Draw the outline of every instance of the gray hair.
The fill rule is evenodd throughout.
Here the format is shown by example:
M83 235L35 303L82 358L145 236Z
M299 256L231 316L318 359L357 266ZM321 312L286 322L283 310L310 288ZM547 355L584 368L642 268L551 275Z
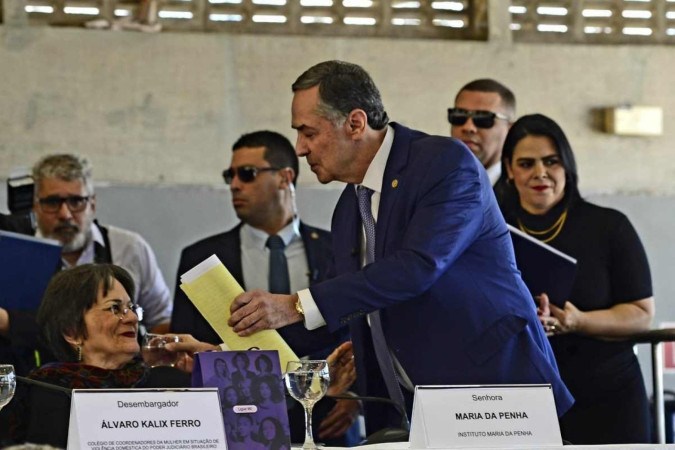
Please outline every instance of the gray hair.
M379 91L369 74L360 66L347 62L332 60L317 64L301 74L291 87L293 92L319 86L319 104L316 112L338 126L353 109L363 109L367 116L369 126L374 129L381 130L387 125L389 119L383 105Z
M57 178L66 181L80 181L85 185L88 195L93 195L94 189L92 175L92 167L88 159L79 155L69 154L56 154L46 156L41 159L33 166L32 173L33 178L37 188L44 178ZM35 189L36 195L39 189Z

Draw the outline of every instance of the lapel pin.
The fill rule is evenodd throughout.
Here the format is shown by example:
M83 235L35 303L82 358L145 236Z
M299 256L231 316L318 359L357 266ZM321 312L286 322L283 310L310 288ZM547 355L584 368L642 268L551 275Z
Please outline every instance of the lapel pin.
M311 232L310 237L315 240L319 238L319 236L317 232Z
M397 179L394 179L391 184L392 188L397 188L398 184L399 184Z

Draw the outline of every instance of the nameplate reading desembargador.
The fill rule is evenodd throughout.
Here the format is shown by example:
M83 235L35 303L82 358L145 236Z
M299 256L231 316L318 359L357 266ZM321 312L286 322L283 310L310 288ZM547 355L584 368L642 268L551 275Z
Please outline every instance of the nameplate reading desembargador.
M204 388L202 389L119 389L113 390L85 389L72 391L71 409L67 449L72 450L157 450L190 449L227 449L217 388Z
M555 447L562 446L562 442L551 385L486 385L484 386L416 386L414 400L410 438L411 448L479 448L484 447L504 448Z

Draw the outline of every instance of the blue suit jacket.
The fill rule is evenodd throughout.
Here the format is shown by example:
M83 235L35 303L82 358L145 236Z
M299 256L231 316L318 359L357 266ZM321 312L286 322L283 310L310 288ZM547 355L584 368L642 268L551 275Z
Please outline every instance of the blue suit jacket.
M187 247L182 251L177 275L171 324L171 332L192 334L197 340L217 344L222 341L180 288L180 275L184 273L210 256L216 254L237 281L245 289L241 259L240 234L241 224L226 232L205 238ZM323 358L347 338L347 327L332 333L325 328L309 332L302 323L296 323L282 328L278 330L282 336L298 356L311 354L314 358ZM326 276L332 258L330 234L323 230L300 223L300 231L309 267L308 284L323 280Z
M360 391L367 394L387 396L373 352L369 330L364 317L369 312L380 310L388 344L414 384L453 384L552 383L559 416L570 407L573 400L560 378L552 351L536 315L534 303L518 272L508 231L495 199L488 177L478 161L462 143L450 138L430 136L394 123L395 137L385 171L376 228L376 261L361 270L359 257L361 225L354 185L347 185L335 209L332 224L336 277L309 288L330 330L335 330L349 322L356 351Z

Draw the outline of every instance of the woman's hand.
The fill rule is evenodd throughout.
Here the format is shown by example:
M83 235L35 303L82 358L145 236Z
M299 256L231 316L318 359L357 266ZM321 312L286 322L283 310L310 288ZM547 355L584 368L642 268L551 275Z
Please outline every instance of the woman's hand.
M219 346L199 341L189 334L177 334L181 341L166 344L165 349L171 352L177 353L176 362L176 367L186 372L191 373L194 365L194 353L206 351L220 350Z
M320 424L318 432L319 439L334 439L343 436L357 419L360 412L360 402L355 400L341 399L337 399L335 405L329 413Z
M539 305L537 309L537 313L539 317L550 317L549 299L546 293L543 293L535 297L535 299Z
M654 314L654 299L651 297L630 302L620 303L609 308L587 311L581 311L568 300L562 309L550 304L551 317L539 317L548 336L561 334L574 333L610 340L620 339L632 334L648 330Z
M548 337L549 336L572 333L577 331L585 313L581 311L569 301L565 301L564 308L560 308L552 304L547 305L550 309L550 316L546 317L540 317L540 320Z
M352 341L347 341L336 348L327 358L330 374L330 384L326 395L340 395L345 393L356 379L356 372L354 360Z

